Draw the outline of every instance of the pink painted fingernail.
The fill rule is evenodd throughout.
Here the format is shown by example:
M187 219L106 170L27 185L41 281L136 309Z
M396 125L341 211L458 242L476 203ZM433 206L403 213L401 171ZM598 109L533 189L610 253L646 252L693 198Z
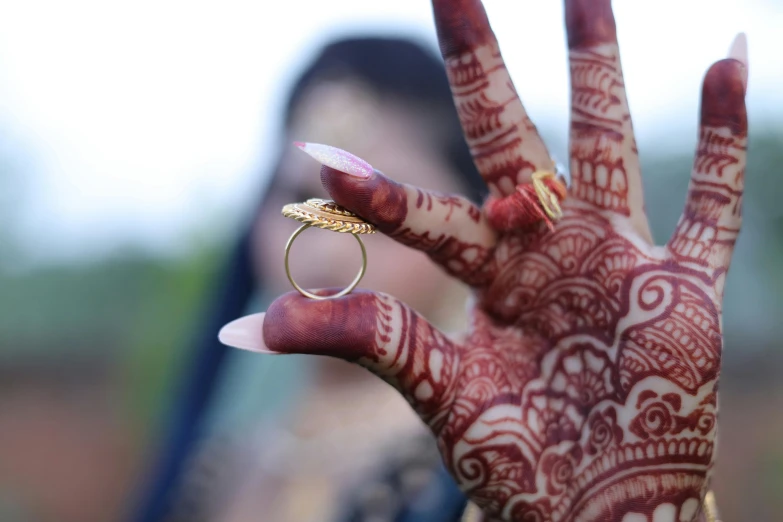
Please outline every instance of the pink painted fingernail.
M322 164L331 168L362 179L367 179L373 174L373 167L368 163L362 159L348 152L338 148L322 144L298 142L294 142L295 147L296 146Z
M280 353L269 350L266 346L263 339L263 328L265 313L259 313L246 316L235 320L223 326L218 335L220 342L228 346L260 353L275 354Z
M743 79L746 88L748 81L748 70L749 66L748 51L747 37L745 33L741 32L735 38L729 50L728 57L740 61L744 66L744 75Z

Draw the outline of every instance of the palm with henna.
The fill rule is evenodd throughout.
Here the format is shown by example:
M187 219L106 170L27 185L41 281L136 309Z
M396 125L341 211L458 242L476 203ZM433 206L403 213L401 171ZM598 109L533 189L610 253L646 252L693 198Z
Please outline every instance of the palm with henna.
M686 521L698 518L715 456L718 377L722 350L721 297L733 246L739 230L747 130L744 99L748 68L743 36L737 38L728 58L713 64L704 78L698 145L684 212L667 245L653 245L644 210L639 164L621 71L614 19L609 0L565 0L572 88L570 167L572 181L561 218L551 231L544 223L516 227L515 187L528 182L533 171L553 169L551 157L517 97L480 0L432 0L439 39L455 101L474 160L490 189L490 200L481 210L464 198L397 183L346 152L306 143L300 146L323 163L322 182L335 201L362 216L394 239L424 252L455 277L475 288L468 329L458 340L445 335L404 304L387 295L361 290L338 299L314 301L292 292L277 299L266 313L241 319L226 329L246 332L243 347L275 353L304 353L337 357L361 364L397 388L434 432L445 463L462 490L492 521Z

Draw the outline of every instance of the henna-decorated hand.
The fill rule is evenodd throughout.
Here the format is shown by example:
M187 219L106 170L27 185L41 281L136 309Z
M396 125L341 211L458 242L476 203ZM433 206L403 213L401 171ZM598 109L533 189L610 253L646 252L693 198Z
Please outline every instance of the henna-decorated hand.
M277 299L264 315L240 319L232 331L251 328L241 345L261 351L329 355L360 363L396 387L433 430L447 466L463 491L493 519L512 521L685 521L697 518L715 455L717 389L721 352L721 298L732 249L739 230L747 129L744 95L748 69L743 37L738 38L729 57L709 68L703 84L700 137L684 214L667 246L653 245L644 211L639 163L622 77L614 21L609 0L565 0L572 87L570 163L572 183L554 232L542 224L528 229L494 230L489 226L511 216L488 216L467 200L396 183L357 159L342 173L333 158L345 153L305 147L324 162L322 182L333 198L403 244L427 252L436 263L475 289L468 332L459 340L451 340L394 297L361 291L336 300L314 301L292 292ZM475 161L496 201L509 195L537 169L552 169L552 160L519 101L479 0L432 0L439 37L460 118ZM493 205L494 212L512 212L511 206Z

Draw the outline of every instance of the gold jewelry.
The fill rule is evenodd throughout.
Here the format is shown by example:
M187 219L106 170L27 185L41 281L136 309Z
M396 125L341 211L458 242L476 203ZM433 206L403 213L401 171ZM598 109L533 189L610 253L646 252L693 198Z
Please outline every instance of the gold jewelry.
M469 501L461 518L460 522L481 522L483 519L483 514L480 508L475 504Z
M557 220L561 218L563 214L558 197L548 188L544 182L545 179L550 178L557 180L555 173L548 171L537 171L532 174L532 184L539 201L543 209L550 219Z
M304 224L292 234L285 247L285 255L284 259L286 274L293 287L303 295L310 298L320 300L341 297L351 292L358 284L366 272L367 258L365 246L359 235L376 233L375 226L366 222L356 215L332 201L319 199L309 199L305 202L285 205L282 210L283 215ZM349 286L334 295L322 296L309 292L300 287L294 280L289 267L289 259L290 249L295 239L305 230L311 227L316 227L342 233L350 233L355 237L361 247L362 259L361 269Z
M712 490L710 490L706 493L703 505L704 512L707 522L721 522L718 512L715 496Z

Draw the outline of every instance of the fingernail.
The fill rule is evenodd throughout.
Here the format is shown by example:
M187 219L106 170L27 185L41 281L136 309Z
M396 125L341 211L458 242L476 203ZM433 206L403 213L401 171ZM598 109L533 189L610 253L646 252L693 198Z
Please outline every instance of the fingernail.
M228 346L260 353L275 354L280 353L269 350L266 346L263 339L263 328L265 313L259 313L240 318L229 323L222 327L218 336L220 342Z
M744 72L743 80L745 87L747 87L748 79L748 70L749 66L748 51L747 38L746 33L742 32L737 34L729 50L728 57L740 61L744 67Z
M367 179L373 174L373 167L368 163L362 159L348 152L338 148L327 145L311 143L298 142L294 142L295 147L296 146L322 164L331 168L362 179Z

